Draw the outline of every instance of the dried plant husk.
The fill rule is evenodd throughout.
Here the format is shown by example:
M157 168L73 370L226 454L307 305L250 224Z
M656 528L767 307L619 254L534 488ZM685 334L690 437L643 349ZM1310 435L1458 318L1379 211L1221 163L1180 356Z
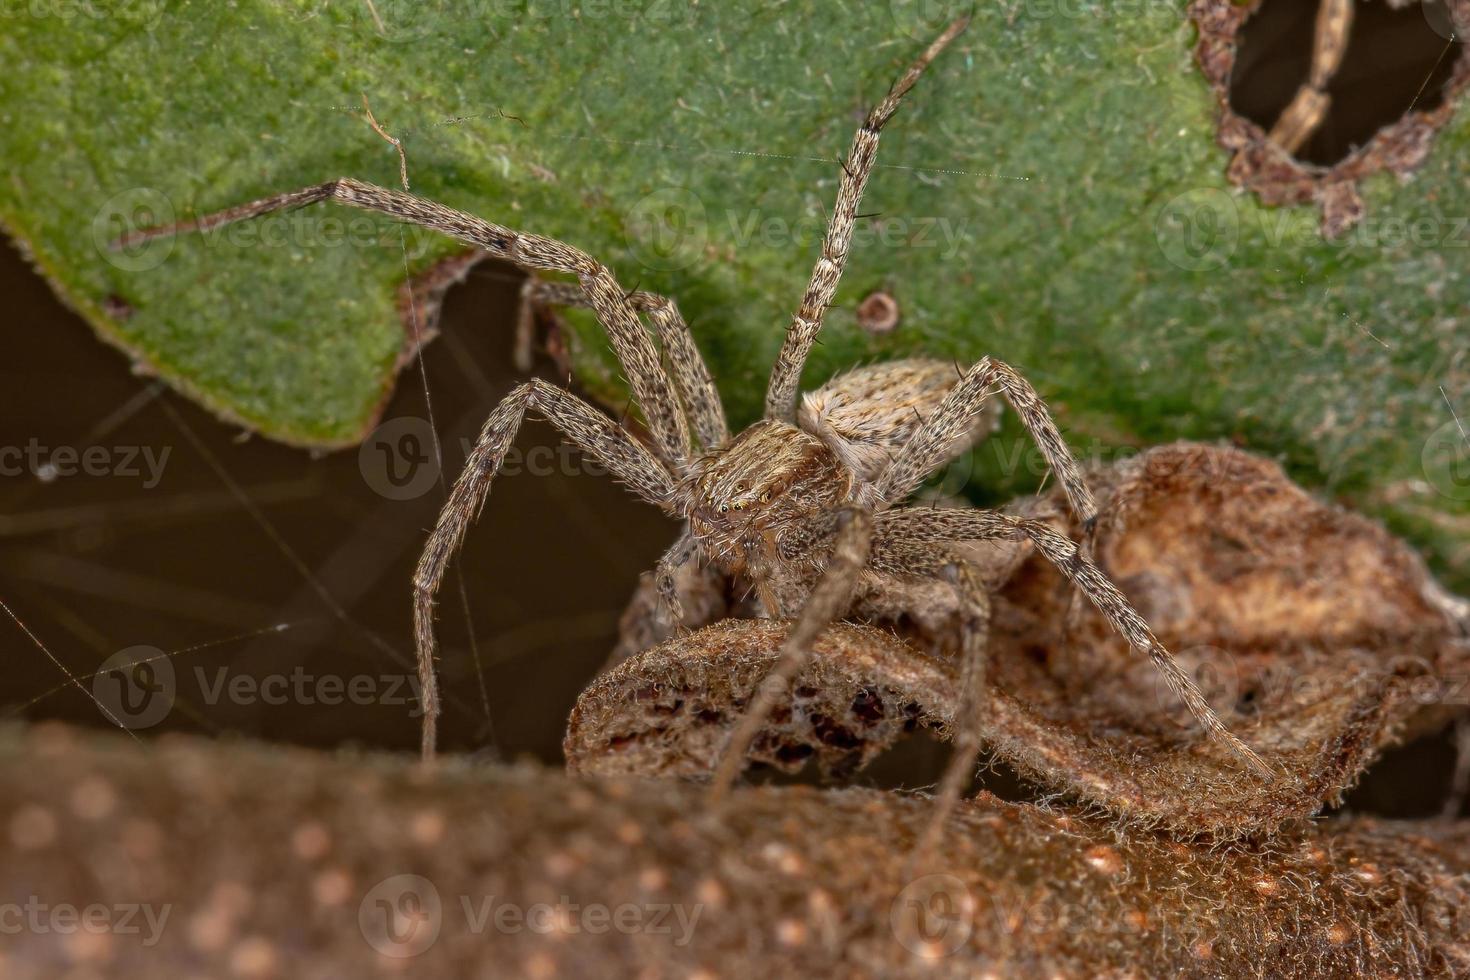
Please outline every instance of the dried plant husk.
M1001 590L996 603L991 669L995 697L989 708L999 751L1031 777L1104 805L1121 818L1226 836L1266 831L1335 803L1385 747L1438 726L1470 704L1470 606L1442 591L1415 552L1376 523L1316 498L1293 483L1274 462L1228 447L1180 443L1159 447L1092 474L1103 507L1095 539L1096 560L1196 679L1223 720L1279 772L1270 785L1247 774L1220 748L1204 739L1143 658L1130 650L1090 605L1075 598L1056 570L1033 556ZM1038 515L1070 526L1059 498L1055 494L1031 506Z
M532 766L418 765L403 756L349 756L173 736L149 744L49 727L0 733L0 893L22 908L47 908L0 944L0 971L6 978L212 976L327 978L378 976L849 976L1021 977L1226 976L1454 976L1470 967L1470 840L1466 823L1408 824L1361 818L1304 825L1264 842L1205 847L1072 810L980 798L961 805L934 866L909 868L908 851L932 812L927 799L861 789L743 788L718 807L707 806L701 787L683 781L577 779ZM99 906L113 925L132 907L127 927L91 931L54 917L57 908ZM384 929L390 914L403 916L393 938Z
M571 771L602 776L699 777L710 775L732 726L774 661L790 627L787 621L726 619L657 646L606 671L578 697L562 747ZM856 772L905 735L921 727L947 732L956 708L957 673L953 662L926 654L884 630L841 622L826 630L814 644L811 661L793 687L789 701L776 707L748 753L750 760L794 773L812 760L830 777Z
M1377 524L1311 497L1271 462L1231 448L1181 443L1155 449L1091 474L1102 511L1093 541L1097 559L1206 691L1216 712L1279 773L1270 783L1251 775L1225 748L1205 738L1144 657L1127 646L1047 561L1033 553L997 588L983 733L990 750L1043 790L1099 805L1121 821L1222 838L1269 832L1335 803L1383 748L1444 723L1470 701L1467 605L1441 590L1413 551ZM778 651L785 625L729 620L656 646L610 669L582 695L569 727L565 753L574 769L600 773L697 776L708 772L729 726ZM839 774L869 761L906 731L924 724L945 732L958 706L954 665L907 644L894 633L837 623L815 647L811 666L751 750L753 760L793 770L810 757ZM1051 522L1082 540L1059 495L1017 502L1011 509Z

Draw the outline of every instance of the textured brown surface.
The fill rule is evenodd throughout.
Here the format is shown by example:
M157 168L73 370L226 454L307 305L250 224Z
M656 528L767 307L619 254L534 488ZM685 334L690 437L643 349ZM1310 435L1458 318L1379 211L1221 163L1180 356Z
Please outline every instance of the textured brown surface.
M1207 691L1222 718L1281 774L1275 784L1263 784L1198 733L1145 657L1129 650L1091 606L1077 599L1050 564L1032 556L996 596L990 674L993 685L983 733L991 749L1043 789L1099 804L1126 822L1161 825L1176 833L1233 836L1269 831L1338 800L1380 750L1405 735L1441 724L1470 701L1470 649L1466 605L1441 591L1413 552L1377 525L1312 497L1290 482L1275 464L1232 449L1183 443L1155 449L1091 476L1103 511L1095 539L1098 561ZM733 716L771 661L785 630L780 624L728 621L661 645L609 671L584 693L570 724L565 751L573 768L606 774L702 776L712 764ZM950 719L955 711L953 665L921 655L884 632L843 625L827 632L790 705L755 744L754 759L792 769L810 756L838 771L869 760L908 728ZM1018 506L1067 527L1060 499L1047 498Z
M0 945L0 974L8 978L94 977L623 976L1059 976L1451 976L1470 968L1467 827L1333 820L1257 847L1204 849L1114 828L1085 815L982 798L960 808L941 867L906 869L903 854L929 816L926 801L867 791L762 788L738 791L718 813L705 808L700 789L676 782L578 781L543 770L446 766L428 776L400 757L345 757L180 738L145 745L48 728L0 732L0 901L46 907L40 925L7 930ZM128 906L147 905L161 926L155 934L139 913L125 931L61 931L55 910L97 903L115 928ZM388 908L431 908L409 941L395 943L380 932ZM464 910L475 912L492 911L477 933Z
M1131 598L1162 640L1196 676L1224 721L1283 774L1275 785L1263 787L1197 736L1147 664L1125 647L1091 608L1072 599L1062 580L1046 564L1032 559L1005 588L996 606L992 676L999 691L994 724L1009 742L1005 754L1027 773L1051 785L1067 785L1128 818L1230 834L1268 829L1337 800L1379 752L1411 728L1436 725L1470 703L1470 645L1466 642L1467 606L1442 592L1413 551L1373 522L1319 501L1292 483L1274 463L1233 449L1182 443L1153 449L1093 476L1104 510L1096 535L1098 563Z
M700 777L710 775L737 716L775 659L789 627L786 621L728 619L656 647L604 673L580 697L569 722L564 751L571 771L606 776ZM952 719L958 697L956 668L950 663L924 655L879 629L838 623L817 639L810 662L793 689L793 698L776 708L748 754L751 760L794 771L813 758L827 773L840 775L861 767L917 726L943 729Z

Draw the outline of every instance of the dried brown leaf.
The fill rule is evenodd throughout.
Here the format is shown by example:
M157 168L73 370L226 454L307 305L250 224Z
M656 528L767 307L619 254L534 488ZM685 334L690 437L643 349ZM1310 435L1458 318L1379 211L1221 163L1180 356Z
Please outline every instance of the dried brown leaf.
M604 776L697 777L710 775L731 728L766 672L773 666L789 625L784 621L727 619L659 645L606 671L580 696L571 716L563 748L571 771ZM943 730L956 709L957 676L952 663L927 656L879 629L838 623L817 639L810 664L793 687L791 700L775 709L748 754L751 760L794 772L812 758L829 774L847 773L862 767L904 735L921 726Z
M1460 712L1470 694L1466 604L1442 592L1412 551L1373 522L1320 502L1294 485L1274 463L1228 448L1182 443L1161 447L1092 475L1103 511L1095 539L1097 559L1205 688L1221 717L1276 769L1281 777L1266 785L1198 731L1146 659L1129 649L1046 561L1032 555L996 595L985 737L991 750L1038 786L1102 806L1125 821L1226 838L1270 831L1334 803L1384 747ZM569 727L565 750L573 768L596 773L697 776L709 771L733 717L774 658L785 628L778 624L729 621L655 647L607 672L584 693ZM789 706L758 738L752 758L792 770L813 754L828 769L843 770L870 760L904 732L920 724L942 728L956 711L954 669L879 631L844 625L828 630ZM1059 497L1018 503L1017 507L1076 532Z
M1337 801L1381 750L1411 733L1441 724L1470 701L1467 604L1442 592L1413 551L1374 522L1318 500L1291 482L1275 463L1231 448L1181 443L1157 448L1093 475L1103 509L1096 537L1096 559L1200 683L1224 721L1281 773L1274 785L1262 785L1201 737L1144 659L1128 649L1095 610L1077 601L1056 571L1033 557L1002 590L996 602L992 673L996 691L991 722L999 753L1041 784L1070 790L1128 819L1161 823L1179 832L1206 831L1225 836L1266 831ZM1065 510L1055 495L1035 508L1063 524Z

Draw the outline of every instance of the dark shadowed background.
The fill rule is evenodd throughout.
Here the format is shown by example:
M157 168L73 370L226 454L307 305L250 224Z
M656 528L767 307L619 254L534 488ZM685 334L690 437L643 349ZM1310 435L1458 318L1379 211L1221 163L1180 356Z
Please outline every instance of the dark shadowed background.
M142 644L173 654L174 705L165 718L139 731L233 732L324 747L350 743L408 749L418 740L412 693L410 574L443 497L428 456L423 378L415 366L404 375L384 415L386 429L365 449L318 456L244 435L142 376L57 302L11 247L0 261L12 354L0 370L0 445L24 450L0 462L0 596L83 686L108 657ZM499 480L460 564L466 602L450 577L441 611L445 704L442 738L447 751L486 749L557 759L562 727L576 693L609 654L618 615L636 580L673 538L673 524L559 447L554 431L540 422L527 425L518 443L522 471ZM509 364L519 275L512 269L482 263L445 304L442 337L424 350L424 368L451 481L487 412L519 379ZM92 699L65 681L62 671L10 624L0 631L10 673L4 688L8 712L108 725ZM108 461L83 472L84 451L99 446ZM334 676L344 683L338 705L318 682ZM268 704L283 681L292 684L284 704ZM480 662L470 644L466 604Z

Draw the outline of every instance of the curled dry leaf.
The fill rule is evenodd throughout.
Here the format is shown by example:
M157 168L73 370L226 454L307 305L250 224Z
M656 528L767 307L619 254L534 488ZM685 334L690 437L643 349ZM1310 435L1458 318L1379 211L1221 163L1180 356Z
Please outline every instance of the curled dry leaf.
M731 728L776 658L789 626L785 621L727 619L657 646L605 672L580 697L570 719L563 747L571 771L605 776L696 777L711 773ZM957 673L952 663L930 657L879 629L838 623L819 636L809 665L792 689L790 702L776 707L748 754L751 760L794 772L812 758L830 776L859 769L905 734L920 726L946 730L956 709Z
M1019 976L1460 976L1470 965L1470 840L1466 826L1331 820L1258 844L1205 849L1076 813L980 798L954 815L942 866L908 869L906 853L931 814L927 800L865 790L741 789L717 810L705 807L701 788L675 781L577 780L541 769L448 765L428 772L402 757L340 756L176 737L148 744L48 727L0 734L0 890L33 911L0 948L0 972L14 980L70 975L299 977L434 976ZM80 909L115 928L80 928L65 909Z
M1199 737L1147 663L1116 637L1095 611L1075 601L1063 581L1035 559L1023 566L997 597L993 642L994 722L1002 753L1033 778L1101 803L1125 819L1162 823L1175 830L1231 835L1269 830L1338 800L1382 748L1463 708L1470 699L1466 605L1441 591L1414 552L1374 522L1319 501L1290 481L1275 463L1229 448L1182 443L1156 448L1094 475L1104 510L1096 534L1096 559L1198 681L1222 719L1276 768L1281 778L1264 786ZM1035 507L1063 522L1065 511L1054 496Z
M1145 658L1128 648L1047 562L1032 556L997 590L985 735L991 750L1040 787L1102 806L1123 821L1227 838L1273 830L1339 799L1383 747L1442 723L1470 699L1470 650L1467 605L1441 591L1412 551L1376 524L1313 498L1290 481L1274 463L1228 448L1182 443L1161 447L1092 475L1103 510L1095 538L1096 558L1198 681L1223 719L1279 772L1278 780L1264 784L1200 734ZM775 656L785 629L779 624L728 621L655 647L611 669L584 693L570 724L565 750L573 769L599 773L696 776L709 770L732 718ZM924 723L942 729L956 711L954 665L921 654L891 634L845 624L827 631L787 710L756 740L754 759L792 770L810 755L835 770L867 762L905 731ZM1059 498L1022 501L1016 507L1079 535Z

